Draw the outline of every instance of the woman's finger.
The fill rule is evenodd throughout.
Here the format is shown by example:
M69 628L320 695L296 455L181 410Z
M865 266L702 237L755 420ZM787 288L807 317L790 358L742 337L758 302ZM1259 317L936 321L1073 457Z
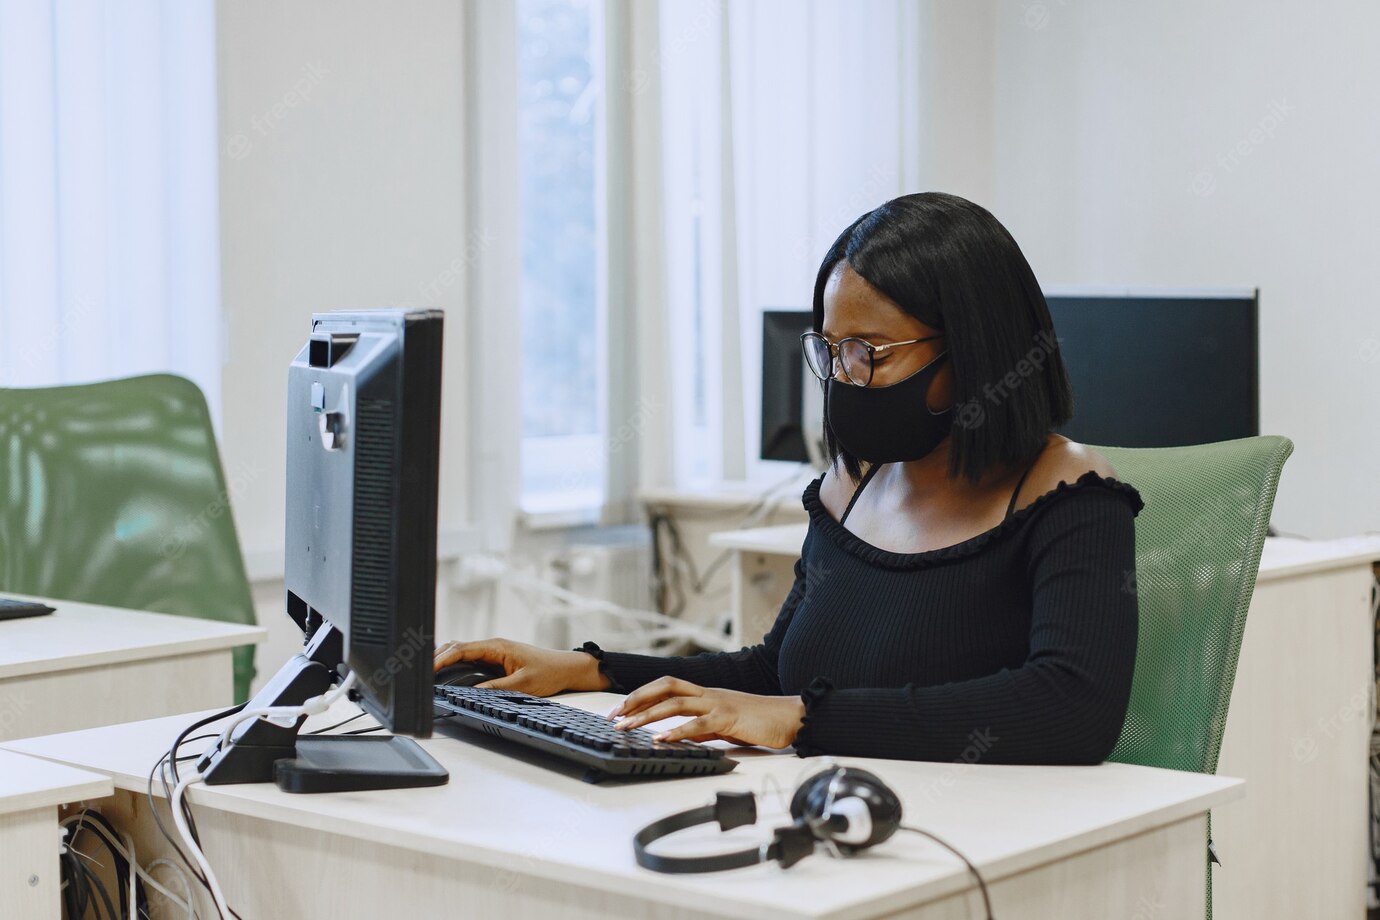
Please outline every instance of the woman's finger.
M463 660L482 660L502 664L503 656L495 641L489 640L482 641L464 642L450 641L437 648L434 657L434 669L438 670L455 662Z
M698 742L702 741L713 740L719 737L717 732L712 726L716 720L713 713L707 713L697 718L688 721L676 727L659 732L653 737L657 740L670 742L685 740Z
M636 728L648 723L677 715L698 715L708 712L710 708L709 702L704 697L684 697L678 696L659 702L636 713L619 719L615 724L615 728L622 730Z
M520 690L527 681L527 669L521 667L510 674L476 684L475 687L490 689L507 689Z
M628 716L666 698L677 696L701 696L704 692L704 688L684 680L673 677L662 677L639 688L627 696L621 704L610 711L609 717Z

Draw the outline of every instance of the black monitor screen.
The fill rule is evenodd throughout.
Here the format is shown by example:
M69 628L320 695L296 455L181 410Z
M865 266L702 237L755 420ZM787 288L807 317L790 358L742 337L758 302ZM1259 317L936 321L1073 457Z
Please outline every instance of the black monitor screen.
M1074 395L1074 415L1060 432L1074 440L1095 445L1126 447L1165 447L1198 444L1258 435L1257 291L1247 290L1224 292L1045 292Z
M822 392L818 381L805 366L800 339L802 333L812 330L812 313L807 310L768 310L763 312L761 431L761 459L806 462L809 458L806 442L807 431L822 424Z

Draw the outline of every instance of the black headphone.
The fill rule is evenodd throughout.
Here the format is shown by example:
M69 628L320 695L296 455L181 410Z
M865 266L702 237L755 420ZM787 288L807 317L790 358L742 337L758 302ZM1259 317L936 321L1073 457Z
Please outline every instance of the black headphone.
M648 851L647 846L660 838L695 825L717 822L723 831L757 821L756 801L753 792L722 792L717 794L715 803L671 815L646 826L634 837L634 851L639 865L662 873L696 873L738 868L775 860L786 869L812 853L821 841L845 857L888 840L900 827L902 809L899 797L874 774L856 767L835 767L814 774L797 788L790 804L793 824L775 829L771 842L754 848L707 856L682 857L658 855Z

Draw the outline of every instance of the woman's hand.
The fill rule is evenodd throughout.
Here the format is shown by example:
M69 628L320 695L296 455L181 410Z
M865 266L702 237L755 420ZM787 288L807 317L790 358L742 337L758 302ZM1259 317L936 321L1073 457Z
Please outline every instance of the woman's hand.
M610 713L610 717L621 717L615 727L621 729L630 729L674 715L691 715L696 717L676 727L659 733L656 738L667 741L687 740L702 741L721 739L737 744L782 748L792 744L801 726L805 710L804 704L798 696L766 696L716 688L705 688L675 677L663 677L641 687L626 697L622 704Z
M604 691L611 686L610 680L599 671L597 659L585 652L552 650L499 638L473 642L447 642L437 647L434 657L434 668L438 670L457 661L478 660L503 666L505 676L480 683L478 687L516 690L539 696L549 696L564 690Z

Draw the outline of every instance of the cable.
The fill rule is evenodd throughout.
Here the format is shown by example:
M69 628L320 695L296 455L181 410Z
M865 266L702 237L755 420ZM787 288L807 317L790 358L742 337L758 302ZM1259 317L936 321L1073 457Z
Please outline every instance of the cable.
M189 786L205 779L201 773L194 773L179 782L174 790L171 802L174 821L203 875L206 886L210 892L222 920L231 914L218 881L202 849L192 838L191 831L183 810L183 799Z
M689 598L681 581L682 574L687 578L691 593L704 596L712 579L733 556L733 550L725 550L712 559L702 574L686 549L676 519L667 509L648 507L649 524L652 534L653 588L658 609L671 617L681 616ZM743 512L736 525L737 529L755 526L773 510L773 499L783 490L799 483L803 471L810 468L810 463L801 464L786 477L772 484L753 499L738 506ZM691 509L682 509L676 513L681 516L694 516ZM723 513L715 510L714 515Z
M323 694L310 698L299 705L285 706L268 706L241 712L220 734L220 739L212 749L223 749L231 742L234 731L242 724L257 719L262 719L284 728L293 728L304 715L308 717L326 712L335 702L349 693L357 681L357 674L352 670L344 679Z
M114 826L101 813L87 809L60 822L63 827L71 829L72 835L67 845L76 855L85 855L76 850L74 843L78 832L86 830L98 837L105 846L136 871L132 874L124 872L129 878L128 886L130 902L137 905L136 911L148 916L151 912L147 897L139 895L135 886L135 879L141 879L143 883L165 897L174 905L182 908L190 919L194 914L190 886L185 875L179 867L167 859L156 859L147 867L140 867L135 856L134 843L130 834L123 834L124 846L112 838L116 833ZM185 893L180 897L153 878L152 871L158 865L164 865L174 871ZM122 911L127 916L126 902L122 902ZM68 916L81 916L80 912ZM121 870L117 868L117 876Z
M94 887L95 892L100 895L100 903L104 905L106 916L113 920L119 920L119 916L116 912L105 885L89 867L83 864L79 864L87 885ZM100 920L100 912L95 906L97 902L92 900L91 904L96 917Z
M175 779L177 751L191 733L200 728L241 712L246 708L247 703L242 703L202 719L184 729L160 760L150 768L147 785L147 798L151 814L160 833L170 845L177 856L200 885L207 887L206 879L183 850L160 816L153 794L154 773L159 774L167 799L171 802L171 792L167 778L169 770L173 771ZM195 836L195 825L188 810L188 821ZM240 917L232 911L232 916Z
M112 871L114 875L120 904L119 917L130 917L131 904L136 915L141 911L147 914L148 902L138 886L140 871L132 854L132 842L126 834L126 847L119 844L120 835L113 825L99 812L84 809L77 814L64 819L59 823L71 833L66 842L66 848L76 855L85 856L76 847L76 839L83 830L90 831L112 856Z
M196 741L209 739L218 737L218 732L194 736L186 739L181 744L189 744ZM180 763L185 761L198 759L203 756L203 752L198 753L178 756L175 762Z
M152 877L152 873L156 868L165 866L175 874L183 889L183 906L186 912L186 920L196 920L196 914L191 886L181 868L171 861L164 858L160 858L151 862L146 868L145 879L151 884L157 886L156 882ZM160 886L154 889L161 891L175 903L179 903L177 899Z
M960 860L977 882L982 899L987 920L994 920L988 889L985 880L975 865L958 849L931 832L912 826L900 825L898 829L916 833L927 838L947 850Z
M221 918L238 917L229 907L219 883L202 849L186 794L188 787L205 779L200 772L180 779L177 768L177 750L191 732L217 719L212 717L184 729L154 769L158 770L165 761L176 783L169 799L175 825L195 863L202 883L211 894ZM260 718L286 728L294 727L302 718L324 713L337 701L347 695L357 682L357 674L351 671L344 679L324 693L293 706L270 706L251 709L239 707L231 714L236 716L219 735L217 742L208 750L222 750L232 743L233 734L240 725ZM152 778L150 774L150 798Z
M135 846L132 836L125 833L124 837L127 851L126 857L131 868L128 874L128 902L134 905L136 915L140 912L139 903L139 871L135 854ZM149 912L146 908L142 911L146 916Z
M364 710L354 715L330 726L308 732L307 734L314 735L326 734L361 718L367 714Z

